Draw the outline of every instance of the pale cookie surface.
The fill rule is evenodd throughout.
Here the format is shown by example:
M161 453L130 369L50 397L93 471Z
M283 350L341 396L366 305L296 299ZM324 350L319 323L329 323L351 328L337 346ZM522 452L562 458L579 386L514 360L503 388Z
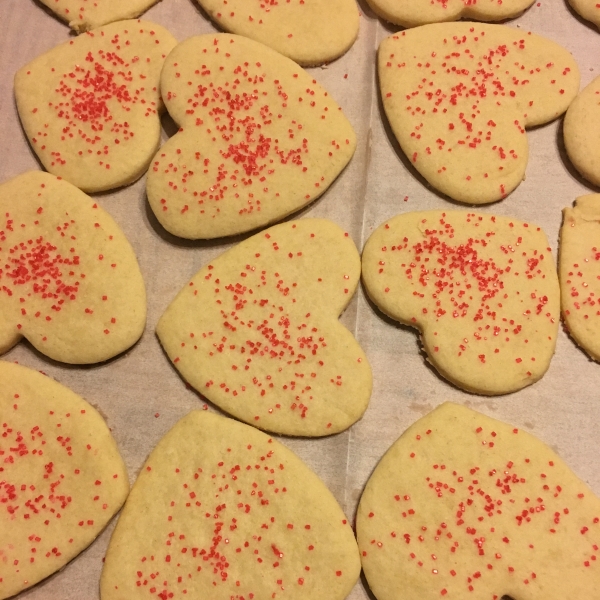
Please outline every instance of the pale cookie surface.
M425 211L398 215L379 227L367 241L363 254L363 280L369 296L382 311L393 318L420 331L422 343L428 359L441 375L465 390L487 395L497 395L516 391L539 380L546 371L554 352L560 317L560 304L557 271L546 236L539 227L510 218L458 211Z
M597 0L568 0L570 5L580 16L596 25L596 27L600 27L600 6Z
M564 219L560 234L559 278L561 290L561 306L564 321L573 339L596 361L600 361L600 194L591 194L577 199L573 208L565 208L563 212Z
M172 35L161 26L139 20L118 22L85 34L58 46L21 68L15 75L15 98L22 125L34 151L46 169L88 192L103 191L132 183L145 172L160 143L160 111L162 107L159 91L159 79L164 59L176 43Z
M8 598L35 584L60 569L89 545L99 534L125 501L129 490L128 475L115 443L104 420L96 410L75 393L38 372L10 363L0 361L0 526L0 598Z
M315 66L334 60L346 52L356 40L359 28L359 13L355 0L197 0L213 21L227 31L253 39L266 45L304 66Z
M263 45L242 37L225 34L212 34L191 38L180 44L167 58L161 78L161 89L168 111L181 128L160 150L153 160L148 174L147 191L150 204L159 221L170 233L187 238L212 238L244 232L276 221L308 204L324 193L350 160L356 147L356 138L352 127L335 102L322 87L295 63Z
M330 221L318 219L304 219L275 226L239 244L201 269L184 288L162 316L157 327L157 334L170 359L186 381L210 400L232 415L259 428L290 435L323 436L346 429L361 417L368 404L372 385L371 369L364 353L352 335L337 319L356 291L360 273L360 259L353 242L339 227Z
M93 29L112 22L136 17L140 15L159 0L128 0L124 2L120 0L39 0L63 20L67 22L71 28L79 32Z
M439 0L366 0L374 12L389 22L406 27L413 27L431 23L453 21L463 18L485 21L499 21L518 16L533 3L533 0Z
M91 199L72 185L44 172L27 172L0 185L0 345L0 353L6 352L23 337L42 353L56 360L76 364L100 362L123 352L138 340L144 330L146 315L146 300L144 284L134 252L120 229L110 216Z
M344 600L356 582L360 571L360 560L352 529L336 500L323 483L293 452L252 427L206 412L194 411L181 420L159 443L140 472L111 539L101 579L101 600L133 600L150 598L204 598L212 600L286 598L293 600Z
M371 589L378 600L427 600L476 598L483 600L498 600L506 596L518 600L563 600L567 598L592 598L600 587L600 501L594 494L549 447L528 433L459 405L446 403L412 425L385 454L367 484L357 512L357 533L363 568Z
M565 147L570 160L582 176L596 186L600 186L600 77L597 77L578 95L567 111L564 121L563 132Z
M381 42L378 57L379 80L383 105L393 131L409 161L432 186L453 199L472 204L490 203L504 198L523 180L528 158L528 144L525 128L548 122L564 112L579 90L579 71L573 58L567 50L546 38L500 25L488 25L473 23L430 24L394 35Z

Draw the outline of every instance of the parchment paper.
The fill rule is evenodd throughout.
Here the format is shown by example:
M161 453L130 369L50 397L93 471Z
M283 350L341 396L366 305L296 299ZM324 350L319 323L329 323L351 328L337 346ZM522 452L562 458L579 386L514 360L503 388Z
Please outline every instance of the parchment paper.
M341 320L356 335L371 362L374 373L374 391L365 417L345 433L319 440L282 438L282 442L294 450L325 481L349 516L353 518L363 486L383 453L411 423L445 400L454 400L531 432L553 447L600 496L600 365L590 361L561 329L554 359L543 380L515 394L490 399L460 391L441 379L425 362L413 330L398 325L381 314L360 290ZM169 235L156 221L146 201L145 177L130 187L95 197L120 225L136 251L146 283L149 302L147 328L140 342L125 354L103 364L89 367L70 367L47 359L23 341L1 358L41 370L75 391L101 410L111 428L127 465L131 481L155 444L176 421L206 401L186 387L162 351L154 332L157 320L179 290L200 267L232 245L235 241L188 242ZM360 250L373 229L394 214L411 210L457 208L427 187L406 160L392 136L381 107L376 86L375 59L379 41L396 30L378 21L363 1L359 0L361 26L358 41L345 56L324 68L309 70L342 106L358 134L358 149L350 165L322 198L296 216L329 217L347 230ZM20 126L13 98L13 75L19 67L73 35L36 0L0 0L0 183L27 170L40 168ZM594 190L578 176L564 154L560 120L529 132L530 154L526 180L504 201L476 210L511 216L539 224L548 234L555 258L562 210L578 196ZM600 32L574 14L562 0L543 0L507 26L531 30L554 40L573 52L582 72L582 88L600 72ZM99 575L114 521L91 547L54 576L19 596L30 600L98 600ZM216 30L192 0L163 0L141 17L168 27L178 40ZM372 598L363 579L348 596L352 600ZM167 139L177 127L165 116L163 138Z

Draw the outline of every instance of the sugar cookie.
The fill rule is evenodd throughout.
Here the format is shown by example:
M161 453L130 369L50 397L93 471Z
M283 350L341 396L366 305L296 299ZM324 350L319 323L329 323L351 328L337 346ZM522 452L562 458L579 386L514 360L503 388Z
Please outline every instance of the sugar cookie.
M112 22L136 17L140 15L159 0L128 0L124 2L120 0L40 0L40 2L48 7L63 20L67 22L72 29L79 32L90 30Z
M398 215L379 227L367 241L363 254L363 280L368 294L379 308L394 319L418 329L427 358L442 376L465 390L487 395L497 395L516 391L539 380L547 370L555 348L559 319L559 289L556 269L546 236L539 227L510 218L459 211L425 211Z
M566 110L579 89L579 71L571 53L548 39L504 26L468 23L429 24L391 36L381 43L378 58L380 86L384 109L394 133L410 162L432 186L455 200L472 204L482 204L500 200L517 187L524 177L528 156L528 146L525 128L548 122Z
M600 543L600 501L593 493L548 446L526 432L456 404L445 403L412 425L385 454L366 485L357 513L357 533L363 568L371 589L378 600L461 598L498 599L502 598L558 600L593 597L600 586L600 566L596 560Z
M184 288L162 316L157 327L157 334L170 359L186 381L210 400L232 415L260 428L289 435L322 436L345 430L363 415L368 403L372 385L371 369L365 355L352 335L337 319L356 291L360 272L360 260L353 242L336 224L323 219L304 219L275 226L239 244L201 269Z
M151 595L157 598L208 598L212 600L284 598L291 600L344 600L357 580L360 572L360 561L352 529L336 500L323 483L294 453L256 429L207 412L196 411L187 415L161 440L142 469L112 536L101 579L101 600L145 600Z
M0 599L8 598L35 584L60 569L83 550L97 537L124 502L129 490L128 475L115 443L105 422L96 410L72 391L36 371L0 360L0 429Z
M580 16L596 25L596 27L600 27L600 6L596 0L568 0L570 5Z
M573 339L596 361L600 361L600 194L590 194L577 199L573 208L564 208L564 220L560 234L559 278L561 290L561 302L564 321Z
M44 172L31 171L0 185L0 259L0 353L6 352L24 336L39 351L56 360L76 364L100 362L123 352L138 340L145 326L146 302L144 283L132 248L120 229L110 216L85 194L70 184Z
M600 149L598 141L600 137L600 77L596 77L577 97L567 111L564 121L563 132L565 147L570 160L582 176L596 186L600 186Z
M517 17L532 4L533 0L475 0L443 0L436 2L429 0L367 0L368 4L377 15L392 23L406 27L413 27L431 23L453 21L463 18L485 21L498 21Z
M114 23L61 44L20 69L15 76L15 97L20 118L32 148L46 169L88 192L103 191L132 183L145 172L160 143L160 114L162 103L158 89L160 74L165 57L177 43L172 35L161 26L140 20Z
M213 238L248 231L276 221L308 204L324 193L350 160L357 145L354 131L339 107L316 81L293 62L261 44L242 37L225 34L212 34L191 38L180 44L168 57L161 78L161 89L168 111L181 128L160 150L152 162L147 181L148 198L152 209L163 226L173 234L187 238Z
M288 0L284 1L264 0L197 0L200 5L217 24L227 31L253 39L266 45L304 66L314 66L334 60L346 52L353 44L358 34L359 26L359 13L355 0Z

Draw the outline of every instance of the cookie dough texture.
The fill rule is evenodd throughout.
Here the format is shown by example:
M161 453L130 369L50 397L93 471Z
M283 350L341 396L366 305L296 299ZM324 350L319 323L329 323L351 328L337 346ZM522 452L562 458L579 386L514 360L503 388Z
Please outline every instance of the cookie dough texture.
M121 230L111 217L90 198L70 184L44 172L32 171L12 179L0 186L0 352L5 353L24 336L38 351L56 360L76 364L94 363L106 360L126 350L138 340L144 329L146 317L146 298L144 284L134 252Z
M345 599L360 575L360 560L352 529L336 500L319 478L292 452L256 429L207 412L196 411L187 415L161 440L142 468L111 539L101 579L101 600L142 600L155 593L156 597L209 598L213 600L229 600L233 598L273 598L339 600Z
M565 324L573 339L596 361L600 361L600 194L590 194L577 199L573 208L569 207L563 210L564 219L560 234L559 280L560 279L562 312Z
M147 192L150 205L161 224L171 233L186 238L213 238L245 232L275 222L307 205L324 193L350 160L356 147L356 138L352 127L337 104L321 86L295 63L263 45L246 38L224 34L210 34L191 38L178 45L166 60L161 79L161 89L168 111L181 128L160 150L152 162L147 181Z
M321 219L304 219L275 226L239 244L202 268L183 289L161 317L157 327L157 334L167 354L184 379L211 401L235 417L259 428L289 435L324 436L344 430L360 418L367 407L372 387L372 374L366 356L352 335L337 319L355 293L360 274L360 259L352 240L333 222Z
M569 108L565 116L563 130L564 143L570 160L582 176L596 186L600 186L600 77L597 77L578 95Z
M528 144L525 129L550 121L565 111L578 92L579 71L571 54L556 43L531 33L503 26L472 23L443 23L428 25L398 33L381 42L378 55L379 78L382 102L392 130L411 165L436 189L455 200L471 204L484 204L502 199L518 186L524 177L528 159Z
M596 560L600 541L600 501L592 492L549 447L526 432L456 404L445 403L412 425L385 454L366 485L357 513L357 536L365 575L377 600L437 600L441 598L500 598L507 596L521 600L587 598L600 588L600 571Z
M60 569L87 547L99 534L124 502L129 490L128 475L115 443L104 420L96 410L76 394L39 372L14 364L0 361L0 458L0 599L8 598L37 583Z
M346 52L353 44L357 37L359 28L359 12L355 0L286 0L282 1L262 0L197 0L199 5L205 10L213 21L226 31L244 36L266 45L303 66L315 66L332 61Z
M172 35L161 26L149 22L129 20L108 25L61 44L20 69L15 75L15 98L21 122L33 150L48 171L72 183L86 192L98 192L130 184L145 172L160 143L160 113L163 107L159 92L159 79L164 59L176 43Z
M367 241L362 258L363 279L368 295L381 310L394 319L419 330L427 359L443 377L465 390L486 395L497 395L516 391L537 381L545 374L554 353L560 315L559 287L556 268L546 236L539 227L510 218L462 211L423 211L398 215L380 226Z
M498 21L517 17L532 4L532 0L489 0L477 0L473 2L469 0L444 0L437 2L429 0L367 0L368 4L377 15L390 22L405 27L413 27L431 23L453 21L463 18L484 21Z
M63 20L67 22L72 29L78 32L87 31L113 22L136 17L140 15L159 0L128 0L124 2L120 0L40 0L40 2L49 8Z
M570 5L580 16L589 21L598 27L600 27L600 7L596 1L597 0L569 0Z

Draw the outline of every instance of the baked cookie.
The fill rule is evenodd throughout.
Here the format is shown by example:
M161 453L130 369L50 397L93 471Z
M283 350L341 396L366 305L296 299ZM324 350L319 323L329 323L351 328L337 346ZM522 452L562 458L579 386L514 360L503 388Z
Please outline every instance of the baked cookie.
M324 193L350 160L357 145L354 131L339 107L316 81L293 62L261 44L242 37L225 34L211 34L191 38L182 43L169 55L162 73L161 89L168 111L181 128L160 150L153 160L147 181L147 192L150 205L161 224L171 233L186 238L213 238L248 231L278 220L310 203Z
M468 23L431 24L396 34L381 42L378 57L379 80L383 105L393 131L409 161L431 185L453 199L472 204L483 204L503 199L523 180L528 158L528 146L525 128L548 122L566 110L579 89L579 69L568 50L545 38L505 26Z
M15 98L21 122L32 148L46 169L88 192L97 192L130 184L145 172L160 143L160 113L162 105L158 88L160 74L165 57L177 43L172 35L161 26L139 20L114 23L61 44L20 69L15 75Z
M539 227L510 218L459 211L428 211L400 214L381 225L371 236L365 245L362 261L363 279L368 295L383 312L406 325L417 328L428 359L441 375L466 391L487 395L495 395L514 392L539 380L546 371L554 352L559 322L559 289L556 269L546 236Z
M90 30L112 22L136 17L140 15L159 0L128 0L124 2L120 0L39 0L63 20L67 22L71 28L78 32Z
M8 598L37 583L63 567L94 540L125 501L129 490L128 475L115 443L105 422L96 410L72 391L40 373L15 364L0 361L0 430L0 599Z
M360 572L360 560L352 529L336 500L323 483L294 453L256 429L207 412L194 411L181 420L159 443L140 472L111 539L101 579L101 600L145 600L150 596L158 598L204 598L213 600L285 598L291 600L344 600L357 580Z
M596 1L597 0L568 0L571 7L583 18L593 23L596 27L600 27L600 7Z
M144 330L146 315L146 301L144 284L135 255L125 236L111 217L92 200L72 185L44 172L31 171L0 185L0 264L0 353L5 353L24 336L40 352L58 361L76 364L94 363L106 360L126 350L138 340Z
M593 597L600 586L600 572L597 559L600 542L600 501L592 492L549 447L528 433L459 405L446 403L412 425L385 454L366 485L357 513L357 533L363 568L371 589L378 600L459 598L498 599L502 598L558 600Z
M359 28L359 12L355 0L197 0L198 4L206 11L211 19L224 30L253 39L272 48L303 66L314 66L329 62L344 54L353 44L357 37Z
M568 109L564 119L563 134L565 146L569 158L579 173L586 179L595 185L600 187L600 77L597 77L579 94Z
M239 244L201 269L184 288L163 314L157 326L157 334L168 356L186 381L210 400L235 417L262 429L290 435L324 436L346 429L361 417L367 406L372 388L371 370L365 355L352 335L337 319L356 291L360 273L360 259L352 240L333 222L321 219L304 219L275 226Z
M470 0L442 0L435 2L428 0L367 0L368 4L377 15L392 23L406 27L413 27L431 23L453 21L463 18L485 21L499 21L517 17L532 4L534 0L479 0L474 2Z
M568 207L563 210L564 219L560 234L559 278L561 291L561 304L563 319L573 339L596 361L600 361L600 194L590 194L577 199L573 208Z

